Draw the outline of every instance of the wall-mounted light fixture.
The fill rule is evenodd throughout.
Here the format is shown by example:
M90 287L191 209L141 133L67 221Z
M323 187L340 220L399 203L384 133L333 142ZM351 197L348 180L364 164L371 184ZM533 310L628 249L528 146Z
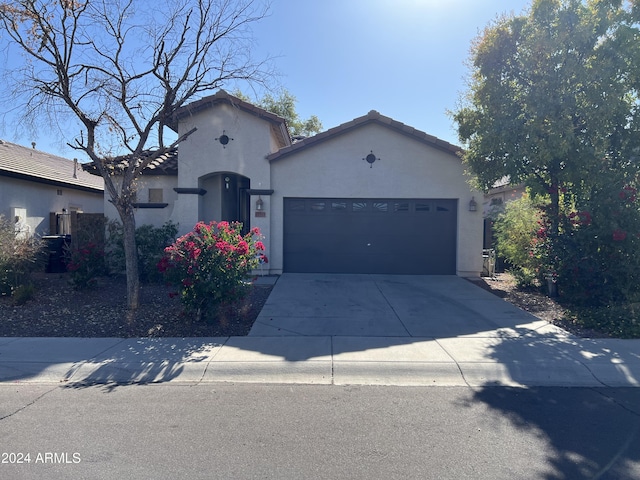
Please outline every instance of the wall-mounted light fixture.
M225 184L225 186L227 190L230 188L229 184L230 180L229 176L224 178Z
M219 143L223 145L223 148L226 148L226 145L230 143L229 142L235 140L227 135L226 134L225 130L223 130L223 134L219 137L214 139L217 141L219 141Z
M261 198L260 195L259 197L256 201L255 207L257 212L263 211L264 207L264 203Z
M371 153L366 156L366 157L362 159L365 160L370 164L370 168L372 168L373 163L377 160L381 160L381 159L376 157L376 156L371 149Z
M470 212L474 212L477 211L477 207L478 207L476 200L475 202L475 197L472 197L472 198L469 203L469 210Z

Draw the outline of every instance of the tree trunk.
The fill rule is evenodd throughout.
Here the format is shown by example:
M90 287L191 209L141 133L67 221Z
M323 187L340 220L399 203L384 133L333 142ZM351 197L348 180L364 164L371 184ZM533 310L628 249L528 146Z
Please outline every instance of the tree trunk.
M121 217L123 224L123 238L125 258L126 275L127 285L127 304L130 312L135 311L139 306L139 294L140 290L138 266L138 260L137 247L135 237L135 219L133 211L129 210L121 213Z
M553 236L553 240L556 241L560 233L560 191L561 187L559 179L556 173L559 169L559 164L550 174L551 185L549 191L550 197L549 216L551 223L551 232Z
M559 258L560 223L560 191L561 187L559 183L558 175L552 172L550 176L551 180L551 186L549 190L550 198L550 204L548 208L548 216L550 223L550 229L548 233L551 244L551 257L548 259L549 263L548 267L557 272L558 265L556 259Z

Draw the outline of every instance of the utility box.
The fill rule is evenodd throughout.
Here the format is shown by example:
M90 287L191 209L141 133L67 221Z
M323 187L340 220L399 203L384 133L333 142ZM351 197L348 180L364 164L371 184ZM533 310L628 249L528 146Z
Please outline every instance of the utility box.
M65 250L70 246L71 240L71 235L50 235L42 237L47 244L47 252L48 256L46 268L46 273L62 273L66 272L66 267Z

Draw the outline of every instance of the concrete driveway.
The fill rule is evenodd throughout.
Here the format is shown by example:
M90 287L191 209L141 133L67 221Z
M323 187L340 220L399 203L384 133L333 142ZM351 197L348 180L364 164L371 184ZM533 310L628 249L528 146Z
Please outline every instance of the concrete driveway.
M205 338L0 338L0 383L53 383L78 388L96 384L233 382L384 385L511 386L640 387L640 340L578 338L521 310L465 280L457 277L363 275L285 274L279 278L249 336ZM258 279L263 283L274 277Z
M561 333L565 331L544 322L462 278L454 276L345 275L333 274L284 274L279 279L250 333L251 336L296 336L420 337L443 338L476 335L486 336L490 332L502 336L517 336L532 331Z

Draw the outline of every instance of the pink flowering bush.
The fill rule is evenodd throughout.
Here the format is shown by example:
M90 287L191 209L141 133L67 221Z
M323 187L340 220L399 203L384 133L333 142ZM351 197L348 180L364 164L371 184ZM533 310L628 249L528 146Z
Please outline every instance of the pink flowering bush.
M583 326L619 337L640 338L640 197L638 193L640 177L632 172L606 171L599 173L598 181L587 185L567 185L557 189L560 199L557 223L551 221L551 210L541 201L541 209L533 209L526 196L520 200L507 203L503 214L496 219L497 252L509 261L514 275L520 286L537 285L550 292L554 281L562 303L567 308L568 318Z
M104 249L96 243L92 242L88 242L76 248L69 248L66 253L67 259L66 271L70 272L71 284L78 290L95 287L98 277L106 274L105 257Z
M221 221L208 224L201 222L195 226L194 230L179 238L170 246L165 249L164 255L158 264L158 269L164 276L168 283L176 287L177 291L174 295L179 295L187 311L195 314L197 318L205 317L213 312L216 307L227 302L232 302L244 296L248 291L247 279L253 269L257 268L264 246L260 239L260 231L255 227L246 236L241 234L242 223Z
M583 190L574 186L566 186L558 189L561 199L558 228L555 232L546 208L536 208L527 195L506 205L504 213L499 216L495 222L498 253L509 261L514 275L520 286L535 285L546 287L548 279L555 281L563 299L574 305L595 306L640 302L640 197L637 193L637 180L630 175L611 175L601 176L602 182Z
M582 209L576 209L567 215L563 224L563 234L560 239L556 255L560 259L558 266L562 293L575 303L595 306L623 302L634 302L640 300L640 205L634 181L617 181L593 187Z

